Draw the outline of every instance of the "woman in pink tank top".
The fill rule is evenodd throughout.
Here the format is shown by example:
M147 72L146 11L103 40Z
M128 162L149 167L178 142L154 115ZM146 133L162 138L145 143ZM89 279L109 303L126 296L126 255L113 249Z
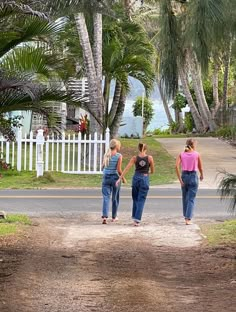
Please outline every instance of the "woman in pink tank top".
M195 149L196 143L193 139L187 139L186 144L184 152L181 152L176 161L176 172L181 185L182 193L183 215L184 216L186 225L191 224L191 220L193 216L193 212L195 204L195 200L198 188L198 176L197 172L199 171L200 175L200 180L203 180L203 174L202 163L200 155ZM180 166L181 168L181 174L180 171Z

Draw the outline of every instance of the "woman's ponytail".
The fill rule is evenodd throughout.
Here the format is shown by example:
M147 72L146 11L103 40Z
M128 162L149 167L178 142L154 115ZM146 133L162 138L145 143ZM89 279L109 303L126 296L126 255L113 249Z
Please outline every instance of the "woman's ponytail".
M110 159L112 154L112 150L114 150L116 148L120 147L120 141L116 140L117 139L112 139L109 144L109 148L108 149L104 155L103 163L104 167L107 167L109 164Z

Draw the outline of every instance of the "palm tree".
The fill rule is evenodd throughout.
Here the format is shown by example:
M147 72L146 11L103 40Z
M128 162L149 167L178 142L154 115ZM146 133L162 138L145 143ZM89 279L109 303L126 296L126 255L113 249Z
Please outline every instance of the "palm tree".
M0 38L0 63L1 67L0 76L0 111L1 121L6 125L4 118L5 114L13 111L24 110L37 112L45 114L49 117L49 109L50 103L67 99L73 102L77 101L71 97L66 96L64 92L60 91L61 85L50 87L50 78L53 76L55 82L55 70L52 68L60 61L53 56L51 48L45 38L52 35L55 36L64 28L64 21L60 20L56 22L49 22L45 14L33 10L28 6L13 2L3 2L0 7L0 27L1 31ZM3 132L9 133L9 129L2 127Z
M103 71L105 79L104 87L105 121L106 126L110 128L112 138L113 137L117 136L119 127L122 120L125 104L126 96L129 90L128 76L133 77L140 81L148 93L152 88L155 76L153 64L154 56L154 48L142 28L136 23L129 21L121 21L118 23L108 19L104 21L103 60ZM110 88L112 79L115 83L115 90L111 106L109 108Z
M190 109L194 115L195 123L199 131L209 128L214 131L215 127L213 117L208 107L204 93L202 80L203 74L207 74L208 66L211 54L217 43L223 36L222 31L217 32L216 29L223 29L225 21L225 13L227 9L227 1L219 0L220 1L204 0L177 1L165 0L161 1L153 0L145 1L147 12L144 13L149 17L153 15L152 32L153 36L156 40L156 45L160 61L159 69L162 88L166 95L171 98L175 95L178 89L178 85L179 77L187 83L182 83L184 93L189 102ZM193 110L193 104L186 87L191 82L194 87L197 103ZM155 26L157 30L155 34L153 30ZM153 13L156 7L156 14Z
M235 210L236 204L236 174L232 174L224 171L225 172L220 172L224 175L223 176L219 184L218 191L221 195L221 198L224 199L231 198L229 208L232 212Z

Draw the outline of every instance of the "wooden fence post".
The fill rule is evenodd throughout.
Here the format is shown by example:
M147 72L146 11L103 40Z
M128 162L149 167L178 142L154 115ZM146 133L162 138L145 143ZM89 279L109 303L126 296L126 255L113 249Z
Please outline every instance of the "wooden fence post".
M22 132L21 128L18 129L17 138L17 171L21 171L21 162L22 154L21 156L22 152Z
M42 176L43 176L44 170L43 152L44 139L44 135L43 134L44 130L43 129L39 129L36 138L36 163L37 177Z

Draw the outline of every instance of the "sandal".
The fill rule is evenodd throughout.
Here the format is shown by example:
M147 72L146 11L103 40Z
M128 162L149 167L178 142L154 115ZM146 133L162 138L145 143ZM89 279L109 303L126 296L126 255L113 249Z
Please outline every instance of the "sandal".
M102 224L107 224L107 219L105 218L103 218Z

